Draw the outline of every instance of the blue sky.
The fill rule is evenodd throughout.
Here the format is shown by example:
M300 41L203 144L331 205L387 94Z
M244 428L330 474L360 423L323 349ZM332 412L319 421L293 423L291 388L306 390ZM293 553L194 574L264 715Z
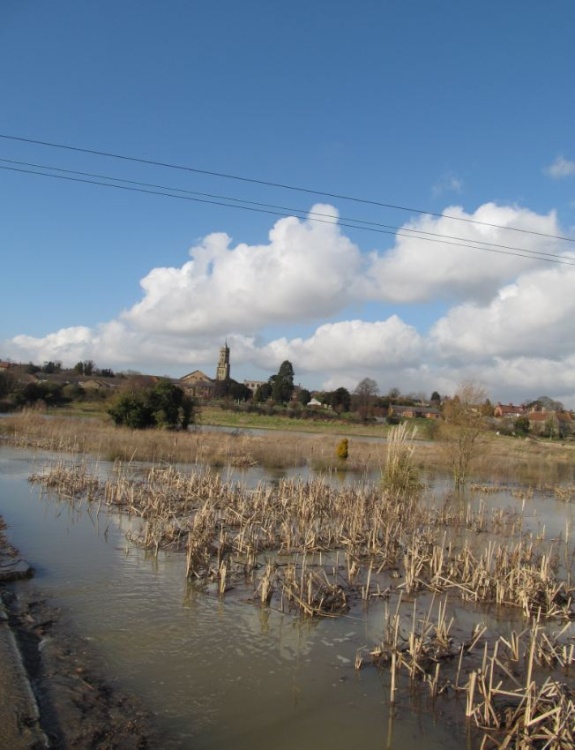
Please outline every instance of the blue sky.
M575 98L573 89L575 5L569 0L550 4L510 2L345 2L338 0L288 3L175 0L162 4L146 0L34 3L27 0L4 0L0 5L0 135L0 177L0 243L3 277L0 314L0 358L34 362L94 360L98 366L180 376L198 367L213 375L220 345L227 339L232 351L232 377L265 379L289 358L300 382L309 388L354 387L364 376L374 377L382 391L452 393L463 380L481 381L493 400L518 401L549 394L575 407L575 245L555 238L575 236ZM148 184L282 207L269 213L194 201L145 193L38 175L30 170L80 179L79 172ZM41 141L258 180L250 182L31 143ZM358 222L402 228L375 232L346 225ZM419 210L423 213L346 200L342 196ZM318 192L282 189L261 183L275 183Z

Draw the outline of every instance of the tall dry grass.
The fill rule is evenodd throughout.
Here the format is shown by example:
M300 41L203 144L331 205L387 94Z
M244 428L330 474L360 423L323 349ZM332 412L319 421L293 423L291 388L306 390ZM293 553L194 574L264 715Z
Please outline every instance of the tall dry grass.
M414 441L416 432L408 427L405 422L390 429L387 443L386 460L382 472L382 483L387 490L394 493L409 494L420 491L423 487L420 477L420 471L414 462Z
M272 431L262 436L241 431L229 432L210 430L209 426L187 432L176 432L156 430L136 431L117 427L100 419L81 419L46 416L29 411L0 420L0 436L10 444L54 451L92 454L108 460L162 462L181 464L204 464L212 466L255 466L282 469L307 465L317 470L334 471L369 472L385 470L386 450L385 443L359 438L349 438L349 454L345 463L337 459L336 450L342 436L285 433ZM556 443L518 440L489 434L482 444L482 452L474 464L475 472L470 479L505 484L521 484L541 488L567 483L575 484L575 446ZM412 441L408 447L411 468L429 473L449 471L449 466L440 442Z

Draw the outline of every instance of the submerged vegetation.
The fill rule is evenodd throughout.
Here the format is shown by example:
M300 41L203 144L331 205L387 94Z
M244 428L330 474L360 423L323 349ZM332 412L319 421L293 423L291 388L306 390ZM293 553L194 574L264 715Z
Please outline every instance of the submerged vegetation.
M156 555L163 550L185 555L187 585L195 591L225 599L239 599L255 606L313 620L358 615L366 608L380 606L384 611L380 640L357 651L356 669L381 669L393 704L417 692L435 703L454 696L473 738L472 748L568 748L575 742L575 694L565 685L575 666L575 601L572 579L573 547L568 523L563 534L547 541L544 530L529 528L522 510L535 491L546 491L566 503L574 498L572 447L502 439L485 440L474 467L465 465L465 491L433 493L425 483L434 472L453 468L443 444L420 441L404 423L391 430L385 443L338 435L248 434L243 432L130 430L95 421L48 418L33 413L2 419L3 438L14 444L73 454L55 459L29 479L75 506L86 504L91 515L108 510L130 515L129 539ZM211 467L256 465L287 468L304 466L323 469L315 479L285 478L251 488L225 479ZM465 608L471 624L468 634L454 627L449 611ZM513 500L512 508L500 508L491 503L491 494L506 486ZM357 482L338 482L336 473L357 471ZM510 625L491 632L485 621L493 619ZM99 458L112 459L114 467L105 472Z
M575 738L573 693L561 681L575 665L572 626L575 614L570 572L572 554L568 537L547 541L542 533L528 532L521 512L488 508L487 495L478 488L468 496L455 495L439 498L427 493L397 492L366 482L338 486L327 477L312 480L286 479L252 488L229 482L210 470L185 472L168 465L146 467L118 461L109 476L102 476L101 466L60 460L30 478L74 505L86 501L92 514L109 508L132 516L129 539L151 551L170 550L185 554L188 585L207 594L239 598L256 606L311 618L338 617L384 601L386 614L380 643L357 653L356 669L372 665L390 675L390 702L396 702L402 685L425 691L433 701L455 694L464 696L466 720L480 731L481 747L521 748L570 747ZM452 606L466 606L476 613L476 623L468 637L457 642L446 614ZM481 620L482 612L523 620L524 626L494 640Z

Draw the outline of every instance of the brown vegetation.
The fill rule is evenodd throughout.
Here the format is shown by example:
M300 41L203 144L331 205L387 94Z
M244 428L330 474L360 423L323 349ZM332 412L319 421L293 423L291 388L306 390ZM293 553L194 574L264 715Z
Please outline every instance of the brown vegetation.
M183 473L170 466L144 468L118 463L110 476L102 478L99 467L60 461L30 478L72 503L86 501L93 513L109 507L132 515L131 540L151 550L170 549L185 552L189 584L222 597L237 595L255 604L313 617L334 617L372 601L396 599L395 614L386 613L381 644L367 653L358 653L355 666L360 669L368 655L378 667L390 670L392 703L402 674L429 693L432 700L452 691L466 695L466 718L483 732L482 747L569 748L574 738L574 697L557 676L572 669L575 655L567 630L575 616L570 578L560 578L561 565L570 558L568 540L548 541L525 534L521 514L487 508L486 502L454 497L440 502L431 497L389 493L366 483L338 488L324 478L308 482L293 479L249 489L223 480L211 471ZM522 615L527 627L521 632L489 641L486 627L478 623L470 638L456 645L447 615L449 601L472 602L474 607L514 610ZM431 599L427 614L417 615L418 603ZM562 621L568 624L554 634L550 624ZM437 597L443 596L436 613L432 611Z
M165 548L185 553L188 585L221 597L240 596L255 605L310 617L335 617L375 601L395 602L395 616L386 615L382 644L357 656L356 667L363 666L367 657L390 673L392 702L404 674L411 685L422 686L433 701L452 692L465 695L467 719L482 731L482 746L507 748L572 747L575 712L572 695L559 678L573 668L573 646L565 629L553 632L553 624L575 620L571 574L572 555L568 537L551 541L525 532L520 512L488 508L489 493L501 489L500 481L512 484L518 511L535 486L545 487L567 502L573 496L573 487L555 485L554 477L571 470L571 447L501 439L486 441L481 459L490 464L491 482L471 486L468 494L436 498L418 487L418 492L367 482L338 486L326 475L309 482L285 479L251 489L226 481L211 470L177 470L174 463L337 467L336 438L271 434L265 437L204 431L191 433L137 432L116 429L102 423L26 416L4 420L4 431L15 444L126 459L117 461L110 476L102 476L101 466L76 457L60 460L30 478L73 504L87 502L91 513L111 509L131 515L131 541L155 552ZM385 453L380 443L353 441L348 462L358 470L380 469L387 462L403 476L418 478L411 470L441 465L441 451L434 444L411 442L404 433ZM479 621L469 639L456 644L446 612L449 602L464 602L477 611L514 612L524 620L526 630L493 640ZM419 603L431 600L427 615L416 614ZM438 596L443 598L436 613L432 611ZM151 467L131 459L156 462Z
M209 426L185 432L154 430L141 431L115 427L108 421L96 418L84 419L43 415L35 412L26 412L1 419L0 434L12 444L51 451L92 454L107 460L162 462L219 466L259 466L276 469L309 466L313 469L330 471L341 470L362 473L381 470L386 464L386 451L380 441L359 436L348 438L349 457L344 463L336 457L336 449L341 440L340 425L332 427L333 433L305 434L268 430L264 436L240 430L228 432L212 430ZM575 478L575 444L515 439L484 432L469 479L485 479L508 486L518 484L541 488L553 488L559 483L572 482ZM417 439L411 442L411 460L414 467L429 473L449 471L451 466L449 454L444 443Z

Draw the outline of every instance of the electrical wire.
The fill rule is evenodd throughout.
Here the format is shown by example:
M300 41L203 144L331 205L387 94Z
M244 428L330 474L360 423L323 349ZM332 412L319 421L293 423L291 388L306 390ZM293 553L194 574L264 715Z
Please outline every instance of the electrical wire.
M98 186L119 189L127 191L161 196L178 199L239 209L285 217L286 212L260 207L267 204L249 205L241 205L224 201L241 201L241 199L223 197L219 200L201 197L195 194L185 194L193 191L185 191L178 188L169 188L149 189L135 185L147 185L147 183L132 183L136 181L120 180L129 184L118 184L80 177L74 177L68 174L53 174L36 170L7 166L0 166L0 170L9 171ZM568 260L561 256L520 248L513 250L500 249L467 242L452 242L439 238L416 235L418 240L459 247L485 251L571 266L575 266L575 261ZM347 223L360 220L351 219L347 221L338 220L338 225L346 228L357 229L396 236L398 232L373 226ZM316 213L310 220L321 223L333 224L334 216ZM289 213L301 213L298 217L304 219L309 218L310 214L301 209L295 209ZM102 179L113 180L119 178L103 177ZM168 192L174 190L184 194ZM476 243L481 241L470 240ZM59 170L69 172L72 170ZM405 230L400 229L399 234ZM418 230L408 230L414 232Z
M458 217L411 207L325 191L231 174L137 157L40 140L5 134L0 133L2 139L20 142L110 158L148 165L189 172L264 186L322 196L411 213L430 216L526 234L575 243L575 238L523 229L516 227L511 227L464 217Z
M371 231L384 230L395 235L418 238L431 237L440 242L451 240L463 243L465 247L475 247L479 249L496 248L516 253L521 252L537 258L552 258L564 260L564 256L553 253L469 238L465 238L406 227L402 227L332 214L309 211L303 209L259 202L234 197L179 188L95 173L73 170L52 166L4 158L0 158L1 163L34 168L34 170L47 170L83 178L87 177L98 180L103 180L157 190L168 197L175 197L172 193L182 193L187 195L250 206L283 212L279 215L293 215L313 221L329 219L333 219L343 226ZM41 172L30 171L29 173L45 176L51 175ZM99 181L91 184L103 185Z

